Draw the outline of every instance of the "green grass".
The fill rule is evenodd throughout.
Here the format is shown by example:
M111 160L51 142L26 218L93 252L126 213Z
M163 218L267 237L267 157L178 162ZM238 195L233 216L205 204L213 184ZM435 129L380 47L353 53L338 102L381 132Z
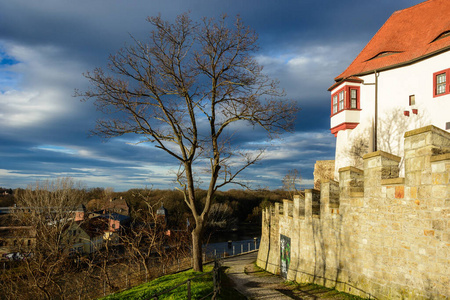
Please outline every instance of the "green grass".
M201 272L195 272L191 270L187 271L160 277L150 282L138 286L131 289L102 298L104 300L127 299L147 299L152 295L173 287L189 279L201 274ZM209 274L192 280L191 285L191 293L192 299L199 299L211 293L213 289L213 285L212 274ZM179 287L166 294L159 296L158 299L187 299L187 285L184 284ZM212 266L204 266L204 272L208 272L212 270Z

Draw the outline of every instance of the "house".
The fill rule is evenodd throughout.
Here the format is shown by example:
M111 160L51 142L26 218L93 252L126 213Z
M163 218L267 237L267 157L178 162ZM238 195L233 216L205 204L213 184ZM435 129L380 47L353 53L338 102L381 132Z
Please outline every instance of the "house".
M4 258L8 259L15 258L14 254L19 254L19 256L25 253L29 253L35 247L36 241L36 230L31 226L26 226L14 219L9 215L0 215L0 259Z
M111 232L120 232L123 228L123 227L128 225L130 221L130 219L128 216L119 214L117 213L108 213L104 214L98 215L98 217L103 219L107 222L108 226L108 230Z
M401 156L403 149L403 132L427 125L433 125L446 131L450 131L450 22L448 17L450 13L450 0L428 0L417 5L393 13L349 66L335 78L335 83L328 89L331 93L331 121L330 130L336 137L335 178L339 177L337 170L348 165L357 165L359 157L368 152L382 150Z
M115 232L109 230L109 223L103 218L96 217L96 218L87 219L83 221L76 221L70 224L65 231L64 235L63 246L64 248L68 249L70 254L88 254L93 253L99 250L103 247L105 242L110 240L116 242L118 237L113 233Z

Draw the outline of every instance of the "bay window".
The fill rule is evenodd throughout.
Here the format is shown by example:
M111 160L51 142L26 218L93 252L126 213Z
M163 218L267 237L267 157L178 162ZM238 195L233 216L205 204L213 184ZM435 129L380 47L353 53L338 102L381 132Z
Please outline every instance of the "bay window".
M333 108L332 112L333 114L337 113L338 109L338 99L337 95L334 95L333 98Z
M333 94L332 95L332 107L331 114L333 115L338 113L344 110L359 110L360 108L359 98L360 98L359 94L360 88L356 86L345 86Z

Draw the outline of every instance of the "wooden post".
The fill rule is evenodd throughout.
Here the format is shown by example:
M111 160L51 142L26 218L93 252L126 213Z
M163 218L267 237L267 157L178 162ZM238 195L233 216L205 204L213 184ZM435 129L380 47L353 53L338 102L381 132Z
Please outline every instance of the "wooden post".
M190 300L191 300L191 287L190 280L188 280L187 283L187 299Z

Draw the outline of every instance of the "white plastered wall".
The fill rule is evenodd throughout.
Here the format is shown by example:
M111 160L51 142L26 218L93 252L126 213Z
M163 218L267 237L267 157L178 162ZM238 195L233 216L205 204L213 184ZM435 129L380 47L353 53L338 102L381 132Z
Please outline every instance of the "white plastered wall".
M433 73L450 68L450 50L443 53L412 64L378 73L378 150L386 151L396 155L402 156L403 150L403 132L431 124L445 130L447 122L450 122L450 94L438 97L433 97ZM375 73L358 77L365 81L360 85L360 104L359 125L354 129L342 130L338 132L336 144L335 167L335 176L338 180L338 169L353 164L352 160L349 156L349 150L356 137L365 136L370 142L370 134L374 117L375 105ZM332 128L344 122L352 122L342 112L333 117L331 123ZM415 95L415 106L409 106L409 95ZM413 108L418 110L418 115L412 113ZM404 111L409 111L409 117L404 116ZM343 86L342 85L332 91L332 94Z

